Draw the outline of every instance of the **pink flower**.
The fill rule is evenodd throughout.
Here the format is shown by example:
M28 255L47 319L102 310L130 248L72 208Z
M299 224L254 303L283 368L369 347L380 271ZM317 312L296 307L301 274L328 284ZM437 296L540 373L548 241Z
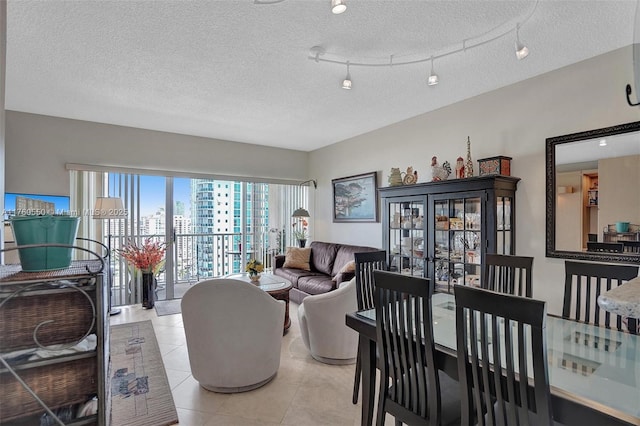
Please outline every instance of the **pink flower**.
M115 251L119 254L130 264L143 272L150 273L157 273L163 263L166 250L166 246L165 243L154 241L150 238L146 238L143 244L139 245L135 242L131 241L121 249Z

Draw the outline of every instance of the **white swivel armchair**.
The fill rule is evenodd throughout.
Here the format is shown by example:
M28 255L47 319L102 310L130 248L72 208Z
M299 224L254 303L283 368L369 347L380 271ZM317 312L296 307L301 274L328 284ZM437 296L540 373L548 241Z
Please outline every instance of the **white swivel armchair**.
M182 314L192 375L203 388L216 392L227 393L243 392L257 388L269 382L276 374L279 368L285 309L284 301L278 301L256 286L247 282L229 279L209 279L201 282L191 287L184 295L181 304Z
M346 326L345 321L345 314L357 311L356 290L355 278L350 281L344 283L336 290L317 295L307 296L297 310L302 338L312 357L321 362L329 364L351 364L355 362L358 344L358 333Z

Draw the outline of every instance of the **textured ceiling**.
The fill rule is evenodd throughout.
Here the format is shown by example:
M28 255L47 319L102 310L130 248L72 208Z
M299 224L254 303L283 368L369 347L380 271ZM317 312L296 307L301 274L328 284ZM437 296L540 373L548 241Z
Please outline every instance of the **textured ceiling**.
M209 1L8 1L6 109L26 112L309 151L631 44L636 1L516 1L348 0L348 10L339 16L330 13L330 0L286 0L276 4L255 4L253 0ZM312 46L320 46L327 52L321 58L339 61L382 63L442 56L433 63L441 84L431 87L426 85L430 62L395 67L349 67L354 87L350 92L339 87L347 66L308 59ZM532 51L528 58L519 62L514 55L515 25L524 21L519 37ZM445 55L459 48L502 35L506 35L459 53Z

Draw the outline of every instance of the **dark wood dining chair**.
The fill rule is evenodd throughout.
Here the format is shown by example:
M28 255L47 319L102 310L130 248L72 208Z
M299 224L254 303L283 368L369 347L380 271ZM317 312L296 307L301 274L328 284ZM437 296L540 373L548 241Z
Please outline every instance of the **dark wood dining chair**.
M480 424L485 425L553 425L553 421L546 344L546 302L467 286L455 285L457 355L462 409L462 425ZM528 363L527 356L530 352L532 362Z
M603 264L569 261L565 261L565 282L562 317L606 327L611 329L611 313L600 309L597 299L600 294L620 285L638 276L638 266L630 265L621 265ZM615 326L619 331L623 331L623 317L613 314L617 317ZM629 331L635 334L637 320L631 319L628 325Z
M374 283L373 270L388 270L388 267L386 251L380 250L381 251L363 252L354 254L355 266L356 290L358 310L366 310L374 308ZM361 375L360 340L358 350L356 361L356 367L352 400L353 404L357 404L359 393Z
M595 242L587 241L587 251L594 252L618 253L623 253L623 243L599 242Z
M623 248L623 252L630 253L640 253L640 241L622 241Z
M512 255L485 254L485 279L481 285L482 288L508 294L521 296L532 297L532 275L533 257L516 256Z
M396 418L395 424L425 425L460 424L460 409L457 383L440 371L436 363L436 351L433 336L433 328L431 302L433 291L433 285L430 279L377 270L373 272L375 277L375 297L377 348L380 358L380 384L376 424L382 426L387 412ZM441 395L441 386L450 390L445 395Z

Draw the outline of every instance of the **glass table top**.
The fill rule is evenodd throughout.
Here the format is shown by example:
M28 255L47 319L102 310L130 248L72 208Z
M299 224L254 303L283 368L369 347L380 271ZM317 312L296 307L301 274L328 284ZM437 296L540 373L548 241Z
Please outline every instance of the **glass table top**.
M260 275L260 280L257 282L252 282L249 278L248 273L239 273L225 276L225 278L235 279L245 281L254 284L260 288L265 291L272 291L283 290L293 285L289 281L281 277L274 275L270 273L264 273Z

